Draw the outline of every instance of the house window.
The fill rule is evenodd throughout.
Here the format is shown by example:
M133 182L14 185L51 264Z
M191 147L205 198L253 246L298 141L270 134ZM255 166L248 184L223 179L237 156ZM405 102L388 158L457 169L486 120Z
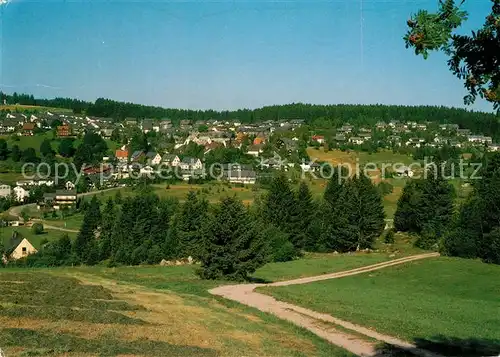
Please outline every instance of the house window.
M27 248L26 247L22 247L22 255L26 255L27 253Z

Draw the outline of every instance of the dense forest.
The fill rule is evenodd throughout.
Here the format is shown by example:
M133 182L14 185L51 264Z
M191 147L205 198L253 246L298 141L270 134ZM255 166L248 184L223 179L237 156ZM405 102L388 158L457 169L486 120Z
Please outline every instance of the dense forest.
M450 123L458 124L463 128L494 137L500 137L500 127L498 117L493 114L470 111L464 109L428 106L348 105L344 104L330 105L317 105L298 103L283 105L268 106L256 109L242 109L235 111L194 110L172 109L121 102L100 98L93 103L67 98L43 99L35 99L32 95L15 93L11 95L0 92L0 99L10 104L37 105L41 106L70 109L75 113L84 113L91 116L106 117L111 117L119 121L128 117L137 118L146 118L169 119L175 122L182 120L236 120L246 123L251 123L270 120L291 119L304 119L307 123L319 126L337 127L346 122L356 125L374 126L378 121L399 120L404 121Z

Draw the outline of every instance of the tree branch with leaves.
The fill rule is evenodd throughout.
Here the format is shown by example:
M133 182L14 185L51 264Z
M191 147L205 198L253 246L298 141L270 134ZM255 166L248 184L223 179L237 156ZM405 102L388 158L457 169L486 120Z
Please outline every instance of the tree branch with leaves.
M454 0L440 0L437 13L431 13L426 10L420 10L407 21L408 30L404 38L407 48L413 48L416 55L422 55L426 60L432 51L444 52L449 58L448 65L453 74L459 79L464 81L464 86L469 93L463 98L466 105L473 104L478 96L487 100L500 114L500 0L492 0L492 8L482 27L468 35L461 35L456 32L468 18L468 13L461 8L465 0L459 3Z

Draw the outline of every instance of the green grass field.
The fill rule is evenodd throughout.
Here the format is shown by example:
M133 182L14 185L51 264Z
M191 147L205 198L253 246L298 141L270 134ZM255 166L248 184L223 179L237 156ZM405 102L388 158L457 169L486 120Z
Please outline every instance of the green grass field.
M46 229L44 233L37 235L32 232L31 228L22 226L18 227L4 227L0 228L0 240L2 240L3 244L7 245L10 240L14 231L16 231L20 233L22 237L26 238L37 249L41 247L41 242L45 240L49 241L53 241L58 239L67 233L70 238L76 238L76 233L57 231L59 230L52 230Z
M60 143L61 138L54 137L54 133L50 131L44 133L31 136L15 136L16 140L12 140L12 136L6 135L0 136L8 142L9 147L12 147L14 145L18 145L21 150L24 150L28 148L34 148L38 155L39 155L40 146L45 139L51 140L51 145L53 150L57 153ZM121 146L120 143L117 143L109 139L104 139L108 147L108 154L114 154L115 150ZM75 138L73 145L76 149L80 144L82 139Z
M400 337L410 341L423 338L430 339L440 336L449 339L465 339L500 340L500 312L499 298L500 287L500 266L484 264L478 261L448 258L444 257L409 263L360 275L302 285L279 287L266 287L259 290L280 299L335 316L352 322L371 327L380 332Z
M366 254L362 253L352 254L326 254L308 253L305 257L293 261L281 263L270 263L259 269L254 273L254 277L267 281L273 282L324 274L352 269L368 265L379 263L390 259L388 254Z
M201 197L205 197L209 202L214 203L218 202L223 197L230 195L234 195L240 199L246 204L252 203L256 197L263 194L263 190L253 191L251 187L229 187L226 185L219 183L209 183L201 185L193 185L185 183L178 183L169 185L165 184L159 184L153 185L153 192L161 198L166 198L171 197L179 199L181 201L185 200L187 194L191 191L198 193ZM127 187L120 190L122 197L133 196L138 193L132 188ZM115 197L117 191L109 191L107 192L97 193L97 197L102 200L105 200L109 197Z

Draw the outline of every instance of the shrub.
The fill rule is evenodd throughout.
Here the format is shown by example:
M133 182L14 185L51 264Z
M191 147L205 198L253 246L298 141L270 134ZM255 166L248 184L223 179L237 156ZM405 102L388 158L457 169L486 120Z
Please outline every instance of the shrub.
M393 244L395 242L394 231L395 230L391 229L387 231L384 237L384 243L389 244Z
M280 230L273 226L271 226L265 230L265 236L268 237L269 242L268 253L269 259L274 262L284 262L292 260L300 255L296 247L291 243L289 239L289 235Z
M44 227L42 223L34 223L31 229L34 234L39 235L44 233Z

